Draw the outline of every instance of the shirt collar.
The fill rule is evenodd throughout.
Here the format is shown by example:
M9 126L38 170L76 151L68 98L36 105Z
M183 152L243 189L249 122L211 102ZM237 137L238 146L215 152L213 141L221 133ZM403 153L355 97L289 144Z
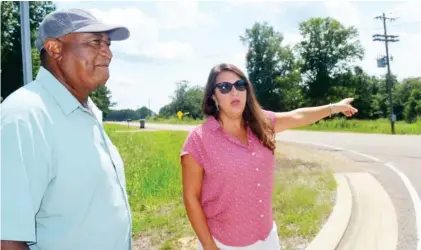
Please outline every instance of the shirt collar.
M213 116L212 115L208 117L205 123L206 127L212 131L214 132L215 131L222 127L221 126L217 119Z
M40 82L48 91L53 97L64 113L65 115L69 115L71 113L76 109L81 106L78 100L66 89L63 84L58 81L48 70L41 66L37 75L36 80Z
M48 70L41 66L37 75L36 80L40 82L48 91L51 94L66 116L70 114L79 107L83 110L87 110L71 93L68 89L64 87L64 85L57 80ZM97 107L89 96L87 102L88 107L92 110L93 114L100 121L102 121L102 113Z
M243 145L238 139L230 135L225 132L222 132L230 141L239 145L243 147L247 147L250 148L251 146L251 138L253 138L253 133L250 127L251 126L247 126L247 134L248 146ZM213 116L209 116L205 122L204 125L206 129L208 129L213 132L217 131L218 129L222 129L222 127L218 120Z

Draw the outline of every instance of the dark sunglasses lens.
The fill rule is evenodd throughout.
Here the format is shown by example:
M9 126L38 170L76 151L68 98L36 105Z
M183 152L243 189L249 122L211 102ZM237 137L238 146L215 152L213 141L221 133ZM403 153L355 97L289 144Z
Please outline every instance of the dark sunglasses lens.
M247 81L243 80L244 79L236 81L234 84L228 82L218 83L216 86L220 91L222 94L227 94L231 92L233 85L234 85L237 91L242 91L246 90Z
M247 84L245 80L240 80L235 83L235 87L238 91L242 91L246 90L246 86Z
M219 83L217 86L222 94L226 94L230 92L232 89L232 85L229 83Z

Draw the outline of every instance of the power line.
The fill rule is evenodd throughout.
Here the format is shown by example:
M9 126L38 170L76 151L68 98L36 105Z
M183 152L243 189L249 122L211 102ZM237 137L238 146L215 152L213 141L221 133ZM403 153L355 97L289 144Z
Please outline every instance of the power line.
M403 23L396 25L390 25L390 27L399 27L411 25L417 24L421 23L421 21L412 21L414 22L409 22Z
M394 113L393 107L392 90L391 74L390 65L390 61L388 45L389 42L399 42L398 37L400 36L394 35L388 35L387 33L386 20L392 21L396 20L396 18L392 18L386 17L385 13L382 14L384 15L375 17L375 19L381 19L383 22L384 33L383 35L379 34L374 34L373 37L373 41L381 41L385 42L386 56L379 59L378 60L378 67L382 67L387 66L387 78L386 80L389 98L390 108L390 114L391 128L392 134L395 134L395 130L394 123L396 121L396 117Z

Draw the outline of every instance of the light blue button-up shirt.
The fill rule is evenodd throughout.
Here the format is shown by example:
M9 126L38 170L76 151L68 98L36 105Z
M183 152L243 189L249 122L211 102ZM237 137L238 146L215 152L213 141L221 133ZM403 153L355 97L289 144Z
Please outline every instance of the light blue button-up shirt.
M131 219L122 160L116 148L112 143L103 128L101 112L89 98L88 109L82 106L73 95L44 68L40 68L36 80L14 92L1 105L1 240L24 241L30 245L30 249L55 250L124 250L131 249Z

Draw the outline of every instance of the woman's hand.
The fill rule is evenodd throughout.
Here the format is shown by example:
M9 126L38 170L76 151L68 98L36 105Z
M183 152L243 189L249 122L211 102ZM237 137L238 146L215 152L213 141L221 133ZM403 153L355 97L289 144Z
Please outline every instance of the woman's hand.
M336 113L343 113L345 116L350 117L359 111L350 104L354 99L355 98L346 98L337 103L333 104L333 112Z

